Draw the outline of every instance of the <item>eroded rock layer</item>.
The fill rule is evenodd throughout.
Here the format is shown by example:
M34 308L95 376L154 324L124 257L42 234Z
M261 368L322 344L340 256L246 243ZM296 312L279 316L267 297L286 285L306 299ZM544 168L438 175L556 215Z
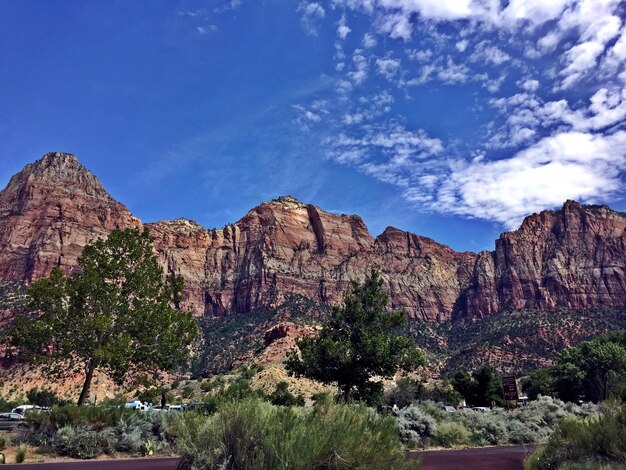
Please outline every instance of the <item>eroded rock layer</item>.
M183 275L186 283L184 306L199 315L219 316L247 312L256 307L275 307L285 302L290 295L298 294L321 303L339 302L351 279L362 279L372 265L380 268L394 308L404 308L409 316L436 322L470 316L487 316L506 309L575 309L599 306L623 307L626 303L625 261L626 247L626 215L602 206L584 206L569 200L559 211L547 211L527 217L518 230L500 235L494 252L459 253L428 238L388 227L380 236L373 238L359 216L335 215L287 196L259 205L234 224L212 231L186 219L146 224L155 239L155 248L166 271ZM76 267L81 248L93 238L102 237L114 228L141 227L141 222L105 191L100 182L71 155L52 152L14 176L0 195L0 280L29 282L60 265L67 273Z

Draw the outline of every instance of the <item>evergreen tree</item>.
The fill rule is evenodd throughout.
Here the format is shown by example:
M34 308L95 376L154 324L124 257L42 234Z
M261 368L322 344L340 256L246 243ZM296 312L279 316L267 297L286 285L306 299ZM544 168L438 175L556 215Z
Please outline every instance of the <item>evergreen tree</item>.
M388 311L389 296L382 288L383 282L377 270L373 268L363 283L352 281L352 290L345 295L343 304L334 307L331 316L324 324L318 337L301 339L297 344L299 351L293 350L289 353L286 363L288 370L297 376L303 376L324 382L336 384L345 402L349 402L355 393L356 398L373 403L382 399L382 385L370 379L374 376L390 378L399 370L410 370L424 364L424 357L416 348L412 339L401 334L401 327L407 322L405 314L402 310Z

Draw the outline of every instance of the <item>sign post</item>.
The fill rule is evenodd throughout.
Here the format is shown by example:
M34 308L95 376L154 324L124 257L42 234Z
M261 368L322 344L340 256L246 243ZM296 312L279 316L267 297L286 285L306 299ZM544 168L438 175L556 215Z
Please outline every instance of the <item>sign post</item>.
M502 381L504 398L508 410L508 402L513 401L517 402L519 398L517 384L515 376L508 376L502 377Z

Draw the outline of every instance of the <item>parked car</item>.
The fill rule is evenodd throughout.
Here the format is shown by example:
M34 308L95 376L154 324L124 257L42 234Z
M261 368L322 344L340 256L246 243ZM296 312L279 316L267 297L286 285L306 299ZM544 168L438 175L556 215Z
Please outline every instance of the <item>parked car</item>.
M21 424L27 422L22 414L11 412L8 413L0 413L0 430L12 430Z
M444 412L449 413L453 413L457 411L457 409L453 406L444 405L441 408Z
M26 411L27 412L37 412L47 410L48 408L41 407L36 405L21 405L11 410L11 413L16 413L22 415L22 417L25 416Z
M486 407L472 407L471 409L475 411L484 412L489 412L490 410L490 408Z

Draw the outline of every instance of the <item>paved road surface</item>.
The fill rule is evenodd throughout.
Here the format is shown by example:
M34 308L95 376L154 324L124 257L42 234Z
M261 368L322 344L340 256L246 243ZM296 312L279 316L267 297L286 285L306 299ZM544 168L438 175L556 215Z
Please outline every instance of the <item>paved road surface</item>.
M526 456L534 451L534 446L505 446L501 447L493 447L472 449L412 452L408 458L422 458L423 465L421 470L467 470L471 469L484 470L523 470L523 460Z
M522 462L525 456L534 450L534 446L507 446L473 449L412 452L407 456L411 458L422 458L423 464L421 470L523 470ZM178 463L178 458L144 458L138 459L106 460L23 464L15 465L4 465L2 469L42 470L176 470Z
M27 463L19 464L3 465L1 469L40 470L140 470L176 470L178 465L178 458L171 458L150 458L110 460L80 461L48 463Z

